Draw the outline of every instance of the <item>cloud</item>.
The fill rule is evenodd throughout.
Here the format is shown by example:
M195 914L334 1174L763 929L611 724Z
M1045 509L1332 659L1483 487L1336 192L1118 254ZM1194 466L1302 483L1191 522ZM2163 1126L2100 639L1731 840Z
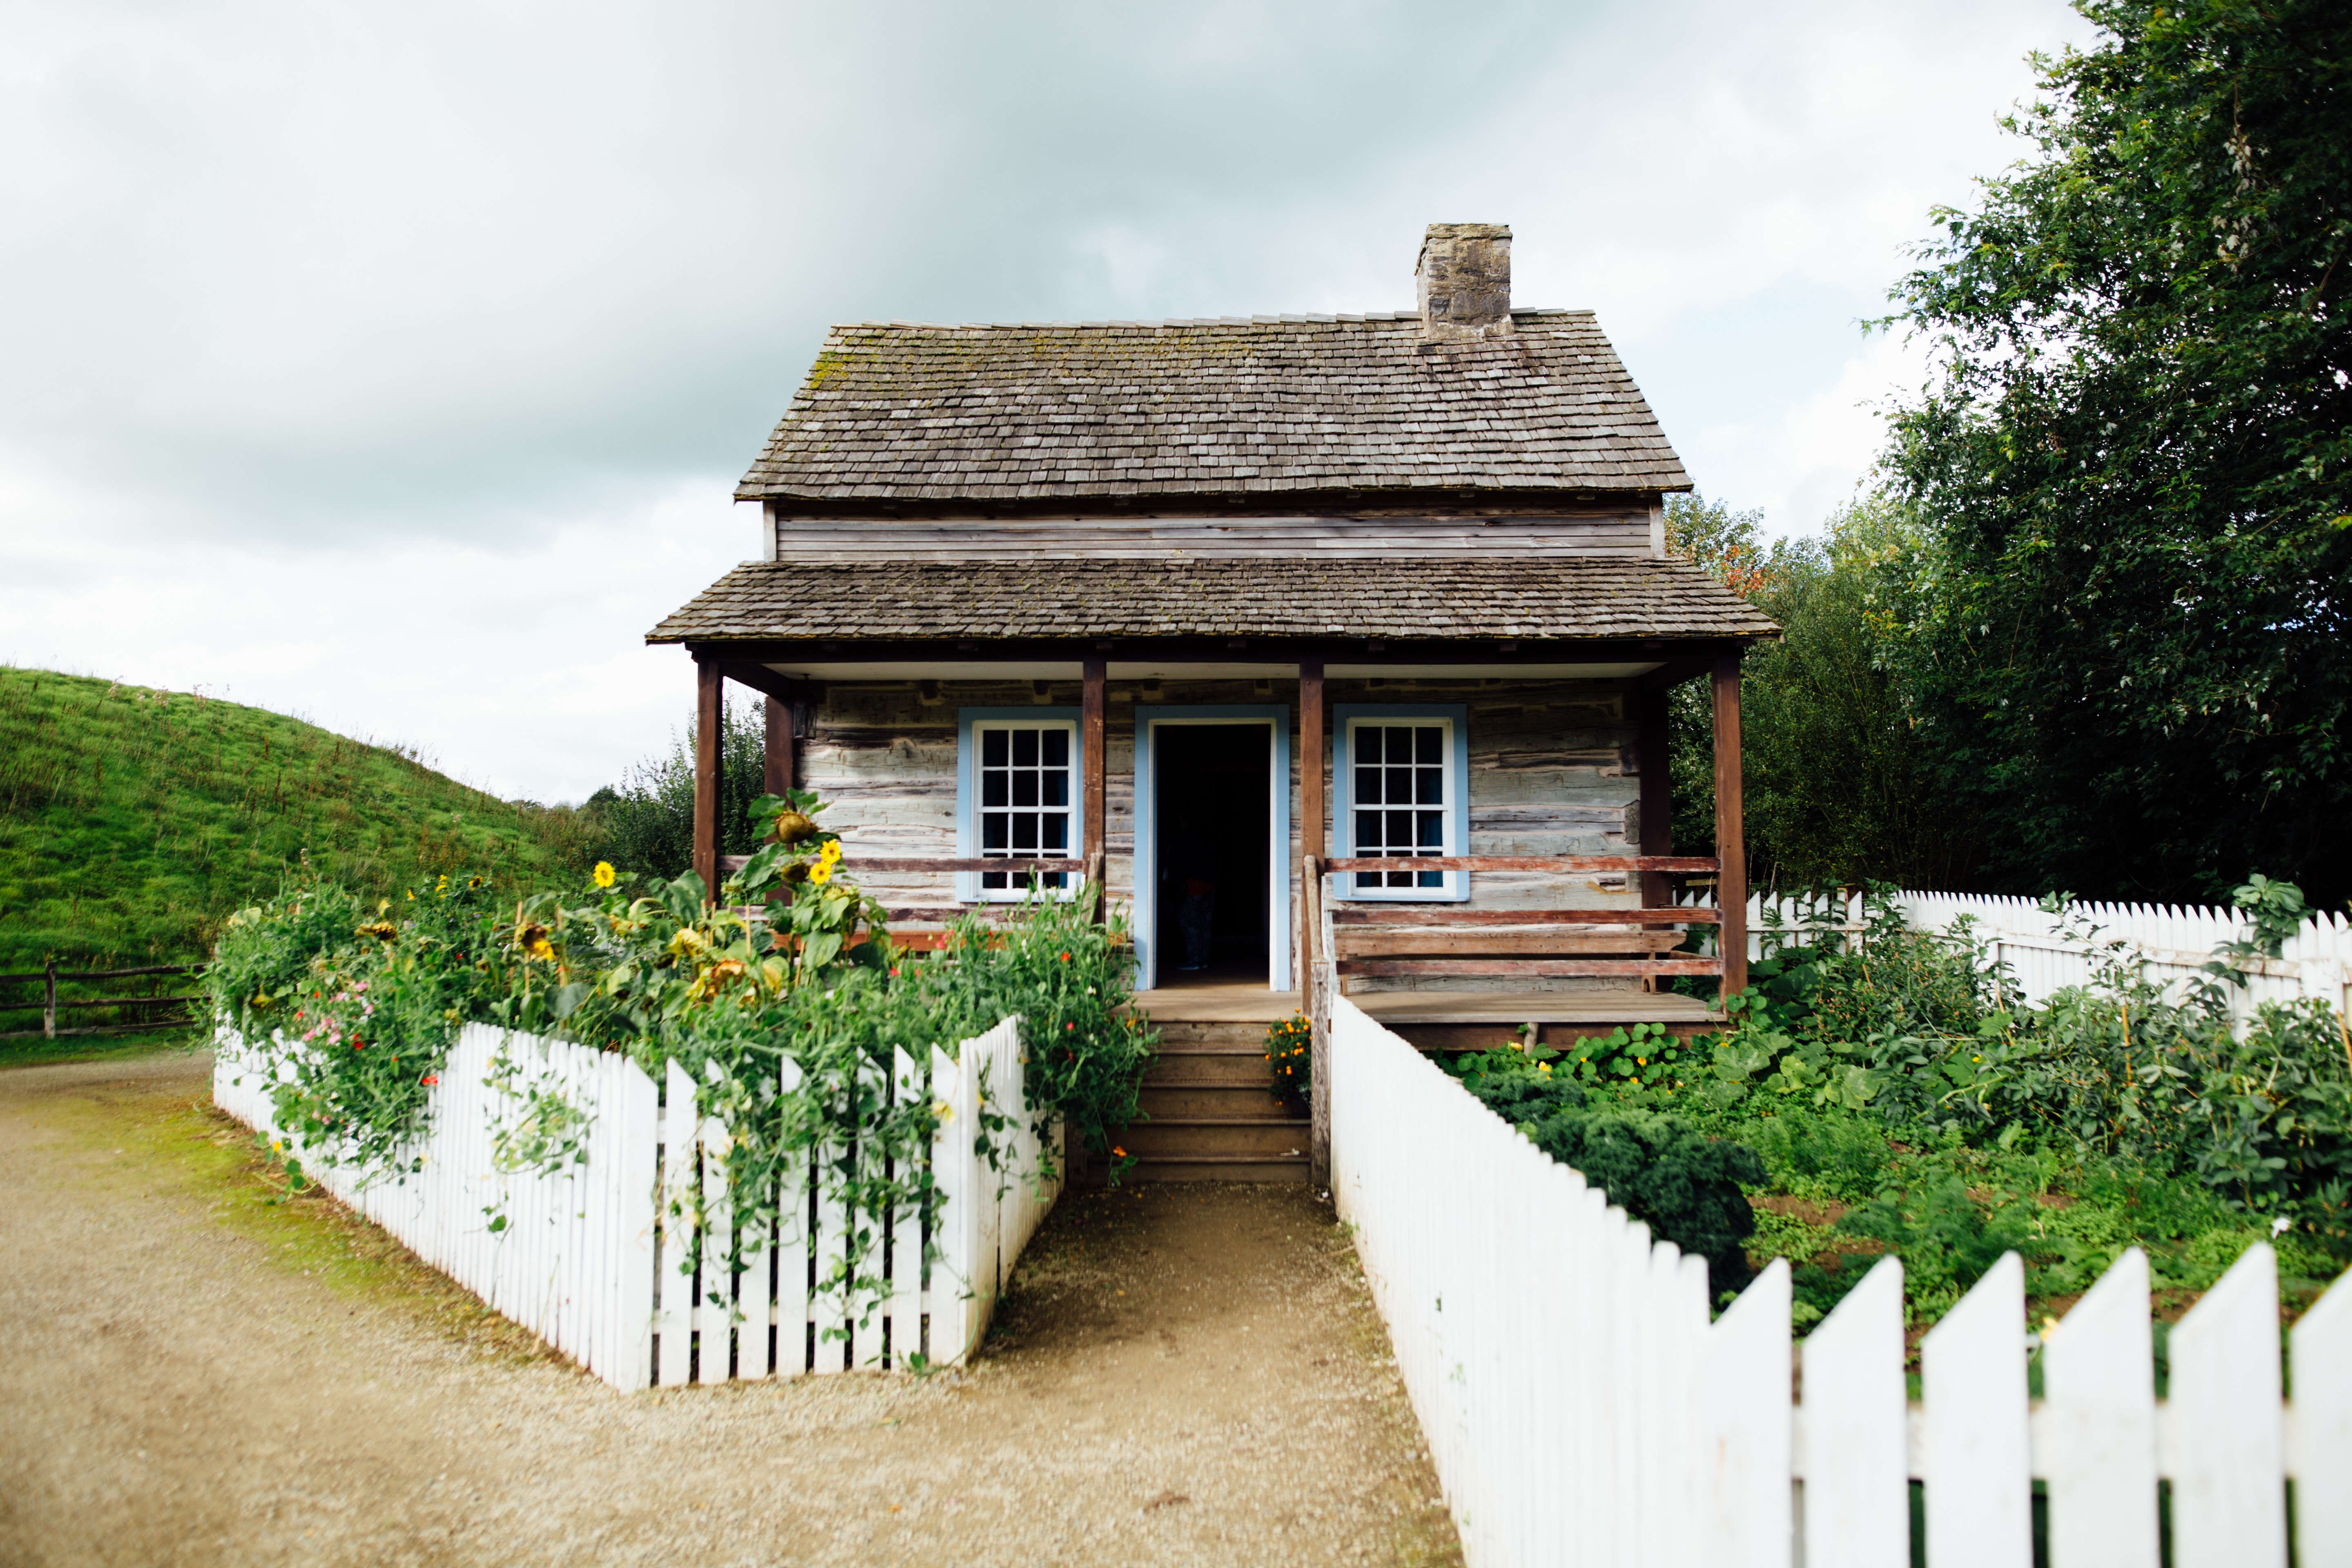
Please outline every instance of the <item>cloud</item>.
M1447 218L1511 222L1521 300L1596 307L1706 489L1806 527L1869 455L1843 407L1898 366L1859 337L1927 210L2013 155L1993 120L2032 80L2021 56L2084 32L2055 0L1934 8L1810 0L1766 10L1712 0L1629 6L1371 3L953 5L418 2L393 8L272 0L24 0L0 48L0 296L12 301L0 402L0 656L197 683L426 745L470 778L542 796L582 793L665 738L686 688L641 631L749 549L727 497L834 320L1084 320L1406 307L1422 226Z

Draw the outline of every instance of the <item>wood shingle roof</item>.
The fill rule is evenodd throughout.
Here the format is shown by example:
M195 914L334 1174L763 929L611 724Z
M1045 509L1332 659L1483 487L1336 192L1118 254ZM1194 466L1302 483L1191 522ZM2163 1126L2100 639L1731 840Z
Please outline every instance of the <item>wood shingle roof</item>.
M841 502L1008 501L1072 498L1454 490L1600 492L1686 490L1691 483L1649 408L1590 311L1515 310L1508 335L1469 342L1425 339L1417 313L1157 322L942 326L887 323L835 326L798 395L737 491L737 499Z
M1536 641L1634 637L1760 638L1777 634L1773 623L1702 569L1677 559L1612 557L1517 559L1056 560L831 563L747 563L737 567L647 634L654 643L822 639L1226 637L1511 638Z

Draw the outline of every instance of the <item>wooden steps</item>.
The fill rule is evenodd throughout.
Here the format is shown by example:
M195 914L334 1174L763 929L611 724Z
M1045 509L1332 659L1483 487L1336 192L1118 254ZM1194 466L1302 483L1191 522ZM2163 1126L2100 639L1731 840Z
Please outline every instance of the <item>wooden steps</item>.
M1129 1125L1114 1141L1138 1160L1129 1180L1304 1183L1308 1179L1307 1121L1275 1096L1264 1050L1265 1026L1260 1022L1170 1022L1160 1025L1161 1044L1140 1088L1140 1105L1148 1119Z

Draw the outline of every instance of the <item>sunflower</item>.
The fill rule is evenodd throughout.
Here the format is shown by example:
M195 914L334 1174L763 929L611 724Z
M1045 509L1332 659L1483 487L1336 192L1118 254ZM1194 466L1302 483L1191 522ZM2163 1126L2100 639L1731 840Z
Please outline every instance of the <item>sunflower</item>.
M614 867L608 862L599 861L593 869L592 878L594 886L601 889L611 889L616 880L616 874Z

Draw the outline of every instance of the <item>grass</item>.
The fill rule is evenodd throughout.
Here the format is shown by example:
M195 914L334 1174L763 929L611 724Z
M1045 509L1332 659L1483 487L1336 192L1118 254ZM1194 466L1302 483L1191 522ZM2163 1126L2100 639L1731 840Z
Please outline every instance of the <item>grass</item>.
M409 751L352 740L295 719L243 705L45 671L0 666L0 973L33 971L48 960L81 969L201 960L224 918L301 874L329 877L371 897L392 897L406 883L446 870L485 871L502 880L539 881L582 868L587 848L586 824L575 811L503 800L437 773ZM0 996L0 1030L26 1027L23 986Z

